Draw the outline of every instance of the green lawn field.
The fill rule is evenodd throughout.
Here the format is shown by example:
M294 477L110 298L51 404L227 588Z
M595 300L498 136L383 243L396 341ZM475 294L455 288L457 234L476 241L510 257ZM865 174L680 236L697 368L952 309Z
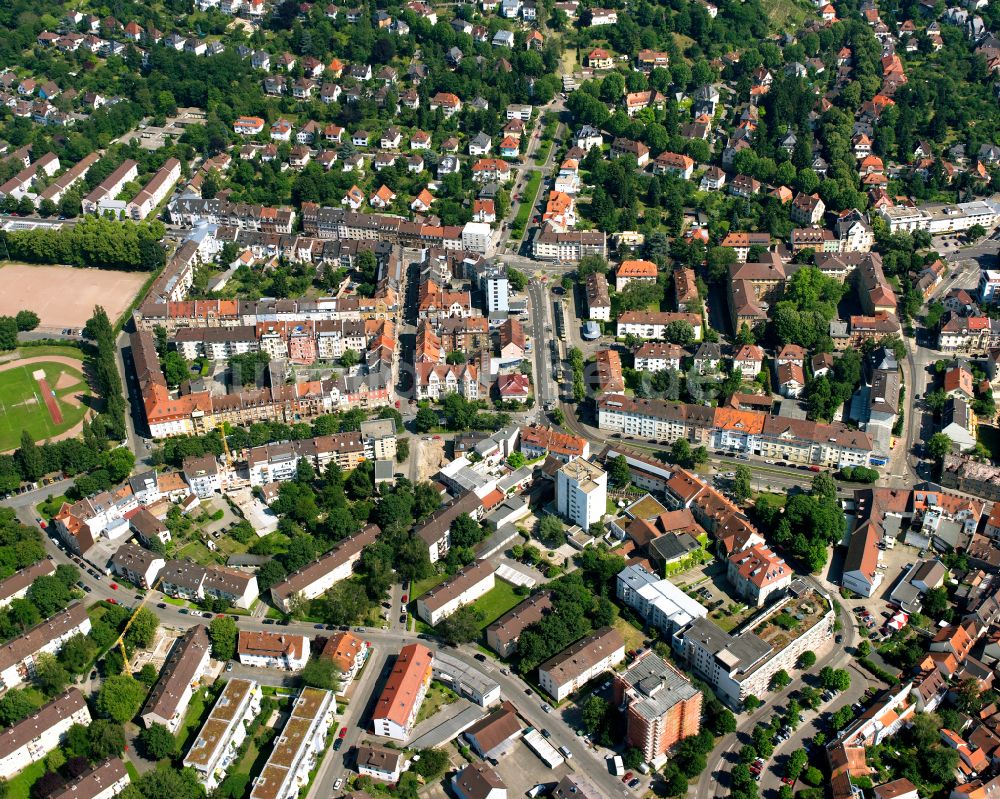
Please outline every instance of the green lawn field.
M82 374L82 361L79 369L61 363L43 362L20 365L0 372L0 451L13 450L19 445L23 430L27 430L35 441L42 441L76 426L83 419L88 405L72 400L80 395L91 393ZM33 371L44 369L49 387L55 391L56 399L63 416L63 422L58 425L54 424L49 412L41 398L37 381L33 378Z

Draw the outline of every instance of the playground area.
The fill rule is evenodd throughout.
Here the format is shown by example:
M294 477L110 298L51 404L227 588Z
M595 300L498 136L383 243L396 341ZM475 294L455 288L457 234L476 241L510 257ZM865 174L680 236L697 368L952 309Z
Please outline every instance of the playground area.
M91 316L96 305L102 305L112 323L128 308L148 277L146 273L60 266L8 263L0 267L0 315L14 316L19 310L31 310L40 317L39 332L59 333L66 328L82 329Z
M82 355L76 353L70 348L65 348L69 354L32 354L29 348L0 364L0 451L7 452L16 449L20 442L23 430L27 430L35 441L58 440L76 435L81 429L85 418L94 405L94 398L84 376Z

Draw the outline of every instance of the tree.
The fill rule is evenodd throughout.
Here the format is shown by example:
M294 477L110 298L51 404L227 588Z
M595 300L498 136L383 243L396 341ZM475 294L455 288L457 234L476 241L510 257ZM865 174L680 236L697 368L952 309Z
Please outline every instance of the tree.
M12 317L8 316L0 316L0 350L11 350L17 347L18 345L16 320Z
M105 680L97 697L97 709L103 715L122 724L131 720L139 710L146 696L146 687L129 675L112 675Z
M438 414L433 410L429 408L419 408L415 416L414 425L417 432L424 433L428 432L439 424Z
M967 230L966 236L968 241L974 242L986 235L987 231L983 225L976 223Z
M943 460L944 456L951 452L953 445L951 439L943 433L937 432L932 435L928 440L925 447L928 454L939 461Z
M339 359L341 366L348 369L357 365L360 359L357 351L350 349L345 349Z
M102 760L112 756L120 755L124 750L126 745L125 732L121 723L117 723L108 719L99 718L92 721L87 728L88 752L90 759L94 761Z
M595 695L591 695L584 704L582 710L582 722L584 727L589 733L593 734L605 726L609 713L611 709L610 704L606 699Z
M629 483L631 476L627 460L622 454L612 458L608 466L608 475L612 483L619 486L624 486Z
M212 645L212 655L216 660L227 661L235 657L237 640L239 632L236 622L227 616L214 618L209 627L209 634Z
M173 757L177 750L177 743L175 737L165 725L154 723L149 727L143 730L140 734L139 739L147 758L154 761L166 758Z
M395 458L397 463L404 463L409 458L410 450L410 445L409 438L404 437L397 439L396 445L396 453Z
M339 671L331 659L327 657L311 658L301 673L302 682L308 686L328 690L335 690L339 682Z
M565 532L563 524L557 517L550 515L546 515L540 520L538 531L538 539L551 548L556 548L565 542Z
M158 626L158 619L155 613L149 609L144 607L136 613L125 637L125 642L130 646L136 648L146 648L152 643Z
M160 763L156 769L144 773L134 785L137 790L138 796L144 799L202 799L204 795L204 789L198 781L196 773L190 768L177 769L170 764ZM120 795L128 799L133 799L125 795L128 789ZM297 10L297 4L293 4Z
M668 323L664 328L664 338L669 342L683 346L689 346L695 342L694 331L690 323L682 320L678 320Z
M815 665L817 659L815 654L812 650L807 650L801 654L798 660L799 669L807 669Z
M523 291L527 285L527 278L524 273L512 267L508 267L507 272L508 281L511 289L518 292ZM498 212L498 218L500 215Z
M771 690L779 690L790 684L791 679L787 672L783 669L774 674L771 679Z
M163 358L163 372L168 386L175 387L179 385L187 379L189 374L189 367L187 362L181 354L175 350L169 350Z
M732 491L734 497L738 503L743 503L752 496L752 472L748 466L742 464L735 466Z
M12 688L0 698L0 723L5 727L9 727L32 714L37 708L36 703L31 700L27 692L16 688Z
M786 768L786 775L793 780L796 780L807 764L808 760L807 752L803 749L796 749L789 756Z
M923 600L923 613L928 616L936 620L940 620L943 617L950 614L951 609L947 591L944 586L928 590L924 595Z
M146 663L135 676L138 681L151 688L157 681L159 676L158 672L155 666L150 663Z
M30 310L21 310L16 315L15 320L18 331L23 332L34 330L40 322L38 315Z
M437 625L437 631L444 640L455 645L470 643L478 638L482 619L481 613L470 605L466 605L449 616Z
M69 673L59 662L54 655L47 653L40 653L36 656L35 665L35 682L46 695L54 695L62 692L70 681L71 677Z
M23 430L21 435L20 446L16 454L24 479L31 481L37 481L45 472L44 460L42 452L36 445L33 438L27 430Z

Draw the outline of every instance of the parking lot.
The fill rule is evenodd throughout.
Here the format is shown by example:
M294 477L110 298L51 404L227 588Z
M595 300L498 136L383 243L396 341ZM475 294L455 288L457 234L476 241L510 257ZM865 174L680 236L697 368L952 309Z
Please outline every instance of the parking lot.
M672 582L687 593L708 610L710 618L726 630L731 630L753 615L756 609L745 604L737 597L731 593L731 585L727 578L727 564L714 559L712 562L671 577Z
M843 605L850 610L859 628L875 632L884 624L896 609L889 606L889 597L893 589L912 564L919 559L919 550L896 540L894 547L880 550L880 561L879 570L883 576L883 580L876 594L871 597L860 597L840 600ZM866 609L874 623L861 620L855 610ZM934 557L934 552L927 552L925 558Z

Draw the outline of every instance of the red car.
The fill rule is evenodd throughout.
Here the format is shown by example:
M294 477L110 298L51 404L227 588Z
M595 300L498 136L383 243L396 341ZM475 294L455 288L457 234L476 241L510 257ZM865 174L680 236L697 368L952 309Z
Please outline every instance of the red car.
M789 786L793 785L795 781L791 778L787 776L783 776L781 781L786 785L790 785Z
M346 735L347 731L346 727L342 727L339 733L339 738L343 739Z
M108 601L109 603L114 604L118 604L116 599L112 598L111 597Z
M111 583L110 586L112 590L116 590L118 589L118 585L115 583Z
M403 594L401 600L404 604L408 602L408 596L407 594Z
M633 772L627 772L622 778L622 782L626 783L631 779L632 779L634 775Z

